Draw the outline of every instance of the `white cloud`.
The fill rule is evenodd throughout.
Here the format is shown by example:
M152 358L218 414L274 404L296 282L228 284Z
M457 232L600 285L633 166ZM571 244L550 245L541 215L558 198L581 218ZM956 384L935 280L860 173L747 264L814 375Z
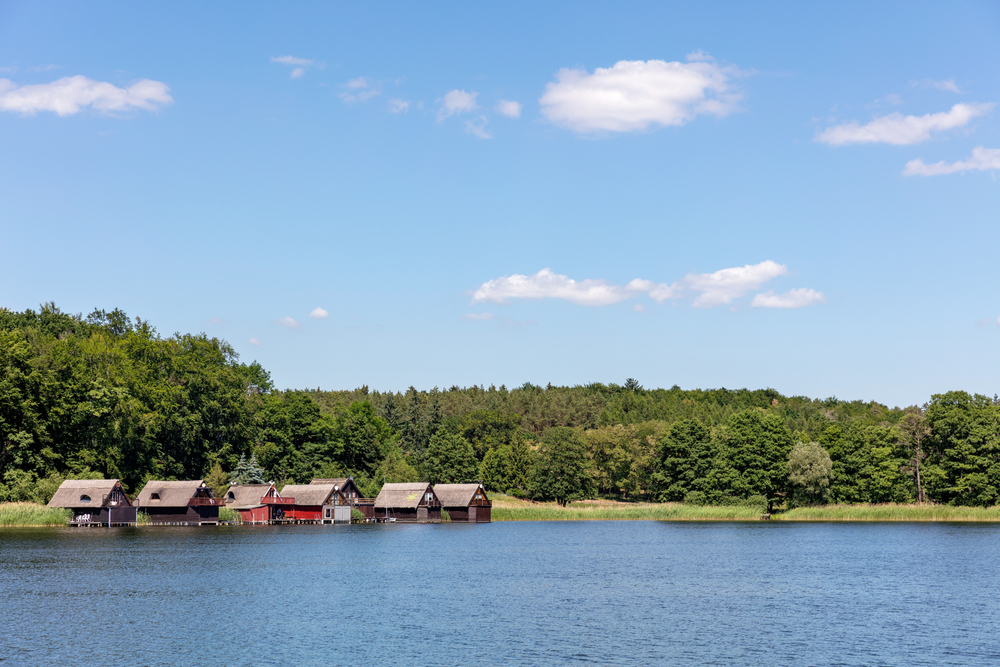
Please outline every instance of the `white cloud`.
M410 102L402 99L390 99L388 102L388 108L389 112L399 114L408 112L410 106Z
M59 79L51 83L17 86L8 79L0 79L0 110L18 112L24 115L32 115L39 111L51 111L61 116L71 115L79 112L81 108L88 106L98 111L107 112L125 111L133 109L156 111L162 106L173 102L168 86L161 82L145 79L139 81L127 88L119 88L110 83L95 81L81 75Z
M299 58L291 55L286 56L272 57L269 59L273 63L277 63L293 67L290 73L290 78L296 79L302 77L306 72L306 68L315 66L321 69L325 69L325 64L312 59Z
M224 318L216 317L212 317L205 320L205 324L214 325L229 324L229 320Z
M489 312L482 313L472 313L464 315L459 320L466 321L487 321L495 319L495 315Z
M816 141L834 146L861 143L886 143L896 145L909 145L930 139L931 133L963 127L974 118L991 110L995 104L956 104L949 111L919 116L905 116L899 113L895 113L876 118L867 124L862 126L855 121L828 128L816 137Z
M512 118L519 118L522 111L522 105L516 101L511 101L500 99L495 106L495 110L505 116Z
M309 66L315 64L315 60L300 58L289 55L285 56L273 57L269 60L273 63L278 63L287 65L302 66Z
M3 67L0 67L0 72L13 73L14 73L18 70L17 66L7 66Z
M918 86L957 93L963 93L955 82L953 77L952 79L940 80L925 79L918 81L912 81L911 86Z
M645 305L641 304L634 304L631 309L632 311L641 313L646 311Z
M62 66L51 64L46 65L36 66L28 68L30 72L43 72L52 70L60 68Z
M825 295L815 290L804 288L797 288L783 294L775 294L772 290L755 295L751 303L753 308L768 308L795 309L826 302Z
M479 93L474 91L470 93L463 90L455 90L447 92L441 100L442 104L437 115L439 121L456 114L470 112L479 108L476 99Z
M628 299L633 294L626 288L607 284L606 281L588 279L578 283L564 275L555 274L547 268L532 276L516 274L495 279L482 284L473 294L472 303L490 302L506 305L512 299L532 299L553 298L566 300L580 305L597 306L610 305Z
M290 316L287 316L273 322L273 324L286 327L290 329L296 330L300 328L301 324Z
M486 128L488 121L485 116L480 116L478 119L465 122L466 132L467 132L476 136L481 139L491 139L492 135Z
M326 319L329 315L328 311L320 307L318 307L309 313L309 317L313 319Z
M970 159L963 161L958 161L949 164L943 161L927 165L920 158L908 161L903 172L903 176L911 176L915 175L926 176L942 175L973 170L1000 170L1000 149L987 149L981 146L973 149Z
M708 308L730 303L776 278L788 274L787 266L768 260L757 264L723 269L712 273L690 274L673 283L659 283L643 279L634 279L623 286L610 284L603 280L591 279L576 281L566 276L544 269L531 276L516 274L484 282L472 295L472 303L491 302L506 306L513 299L559 299L586 306L604 306L616 304L642 294L661 304L667 300L693 295L692 307ZM760 307L798 307L822 300L823 295L812 290L798 289L777 297L772 292L758 296L753 305ZM775 305L780 303L797 305Z
M548 83L540 101L542 112L549 120L580 133L603 131L624 132L647 130L651 125L676 126L682 125L703 114L723 116L738 110L739 94L732 89L731 78L740 74L738 69L720 66L700 52L688 56L688 63L657 61L620 61L610 68L597 68L592 75L584 69L561 69L556 75L556 81Z
M345 85L347 91L337 94L345 103L363 102L381 93L381 86L376 82L365 77L358 77L349 81Z
M251 337L248 342L250 345L255 346L260 346L261 342L257 339L253 337Z
M693 303L693 307L712 307L729 303L734 299L742 296L748 292L756 289L773 278L788 274L787 267L769 260L757 264L723 269L713 273L699 274L688 274L682 281L685 288L700 293Z

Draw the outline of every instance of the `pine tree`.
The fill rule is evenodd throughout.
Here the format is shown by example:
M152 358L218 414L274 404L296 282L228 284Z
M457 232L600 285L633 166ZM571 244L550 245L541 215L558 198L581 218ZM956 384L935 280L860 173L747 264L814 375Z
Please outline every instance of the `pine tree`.
M246 483L246 481L248 470L245 454L241 454L239 461L235 469L230 473L229 480L230 485L242 484Z
M250 460L247 466L247 483L254 484L262 484L266 482L267 471L260 467L257 461L256 454L252 453Z

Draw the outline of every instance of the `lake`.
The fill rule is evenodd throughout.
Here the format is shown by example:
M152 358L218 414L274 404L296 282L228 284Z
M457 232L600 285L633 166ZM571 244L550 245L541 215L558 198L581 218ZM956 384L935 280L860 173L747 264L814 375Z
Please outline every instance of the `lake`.
M113 529L0 529L0 665L280 665L285 666L476 665L993 665L1000 663L1000 565L1000 524L900 524L588 522L486 524L214 527L156 527Z

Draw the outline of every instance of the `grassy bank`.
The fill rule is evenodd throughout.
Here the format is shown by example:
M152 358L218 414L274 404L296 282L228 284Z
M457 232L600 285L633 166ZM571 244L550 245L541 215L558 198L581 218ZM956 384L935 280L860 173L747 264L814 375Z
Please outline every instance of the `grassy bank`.
M771 520L792 521L834 521L857 522L873 521L877 522L900 521L930 522L939 521L994 522L1000 521L1000 506L985 508L927 504L917 505L880 504L882 505L832 505L794 509L774 514Z
M585 520L638 520L711 521L758 520L761 514L760 509L749 507L725 506L695 506L678 503L622 503L590 501L571 503L565 508L553 503L534 503L503 496L493 496L492 521L562 521Z
M11 503L0 503L0 527L26 527L49 526L66 526L70 515L70 511L62 508L51 508L34 503L24 502L15 502Z
M584 520L655 520L678 521L730 521L759 520L763 511L752 507L713 506L695 506L676 503L625 503L609 501L581 501L562 508L554 503L534 503L502 495L494 495L493 521L561 521ZM831 505L774 512L771 521L834 522L936 522L1000 522L1000 506L985 508L927 504L919 505L882 504L878 505Z

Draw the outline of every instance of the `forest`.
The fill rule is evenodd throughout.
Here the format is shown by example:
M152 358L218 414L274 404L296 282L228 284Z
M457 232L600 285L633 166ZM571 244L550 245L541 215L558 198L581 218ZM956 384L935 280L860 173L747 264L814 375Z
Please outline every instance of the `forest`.
M47 502L63 479L119 478L132 494L150 479L203 479L217 489L250 476L282 484L307 482L314 477L353 476L364 493L375 496L383 481L483 482L489 490L525 498L560 502L596 497L709 505L758 504L785 508L832 503L926 502L983 507L1000 503L1000 400L957 390L931 395L925 405L893 409L875 402L785 396L773 389L645 389L637 380L567 387L526 383L516 388L473 386L385 392L363 387L344 391L278 390L259 363L244 364L228 342L202 334L160 335L149 322L117 310L72 315L50 303L21 313L0 308L0 502Z

